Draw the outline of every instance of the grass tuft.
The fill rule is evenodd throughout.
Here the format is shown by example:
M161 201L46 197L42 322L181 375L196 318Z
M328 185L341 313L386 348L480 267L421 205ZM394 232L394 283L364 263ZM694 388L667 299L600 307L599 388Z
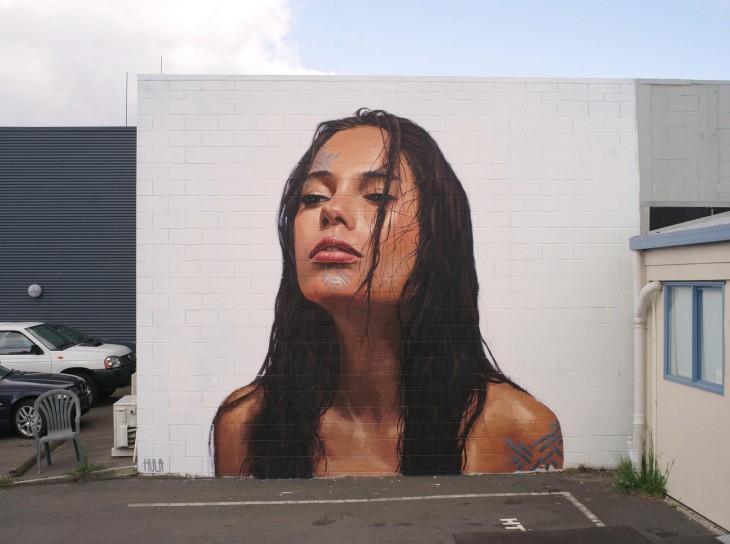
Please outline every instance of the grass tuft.
M0 477L0 491L11 485L14 481L9 477L2 476L4 477Z
M81 460L73 470L67 474L75 479L78 479L87 474L101 470L107 467L103 464L95 463L90 463L87 448L82 445L80 454L81 456Z
M663 497L666 493L666 485L671 467L673 463L667 466L666 470L662 472L652 446L642 458L640 467L636 467L632 461L626 457L619 457L618 464L614 477L614 486L619 492L630 493L641 492L658 497Z

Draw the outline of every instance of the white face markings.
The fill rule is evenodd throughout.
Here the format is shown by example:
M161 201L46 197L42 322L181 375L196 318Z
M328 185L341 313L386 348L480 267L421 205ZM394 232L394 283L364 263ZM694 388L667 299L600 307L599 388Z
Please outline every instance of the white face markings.
M350 283L350 279L341 266L335 265L325 265L322 274L322 280L326 291L331 292L343 292Z
M329 171L332 163L340 157L341 153L339 152L330 152L326 143L320 148L313 162L311 168L312 171Z

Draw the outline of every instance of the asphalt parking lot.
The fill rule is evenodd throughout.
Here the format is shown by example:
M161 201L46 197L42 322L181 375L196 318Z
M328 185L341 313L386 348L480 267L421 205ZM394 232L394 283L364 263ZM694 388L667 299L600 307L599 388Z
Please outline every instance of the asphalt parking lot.
M692 520L664 501L617 494L612 488L610 476L603 472L570 472L444 477L350 478L303 480L208 479L144 477L42 486L42 496L37 485L13 486L0 492L3 516L2 533L7 542L78 542L79 538L95 540L102 533L107 544L134 542L168 542L178 544L238 542L309 542L464 544L539 543L558 542L564 544L618 542L629 544L718 544L717 533ZM93 523L79 523L93 512Z
M34 441L0 432L0 477L24 464L28 467L22 475L10 477L13 484L0 492L0 509L3 513L2 541L21 543L52 539L56 542L77 542L79 538L96 539L102 530L107 544L132 541L189 543L250 541L255 542L403 542L464 544L529 542L534 543L620 542L627 544L704 544L730 541L721 529L695 521L666 501L617 493L607 472L586 471L445 477L350 478L303 480L205 479L140 476L129 478L135 471L131 457L111 458L113 439L113 403L130 391L124 388L82 417L82 438L91 462L105 465L107 476L128 478L76 483L66 476L77 464L72 443L65 443L52 452L53 466L42 464L40 476L36 470ZM94 511L94 525L79 525L78 520L87 518L89 511Z

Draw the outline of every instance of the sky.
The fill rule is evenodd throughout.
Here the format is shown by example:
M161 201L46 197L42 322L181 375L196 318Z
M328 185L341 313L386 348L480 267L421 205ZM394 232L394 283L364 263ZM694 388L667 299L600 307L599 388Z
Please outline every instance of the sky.
M0 0L0 126L92 126L136 124L136 74L279 74L399 75L418 76L649 78L730 80L730 0L354 0L347 2L340 0Z

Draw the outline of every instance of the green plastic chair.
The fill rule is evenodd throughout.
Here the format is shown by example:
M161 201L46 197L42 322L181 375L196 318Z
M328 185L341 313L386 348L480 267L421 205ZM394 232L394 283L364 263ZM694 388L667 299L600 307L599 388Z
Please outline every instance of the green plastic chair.
M41 445L45 445L45 454L49 467L51 463L49 442L73 438L77 461L81 461L80 450L81 445L80 432L80 419L81 411L79 397L70 390L62 389L54 389L41 394L34 402L33 424L32 426L35 439L37 459L38 473L41 473ZM44 435L40 436L43 427L46 431Z

